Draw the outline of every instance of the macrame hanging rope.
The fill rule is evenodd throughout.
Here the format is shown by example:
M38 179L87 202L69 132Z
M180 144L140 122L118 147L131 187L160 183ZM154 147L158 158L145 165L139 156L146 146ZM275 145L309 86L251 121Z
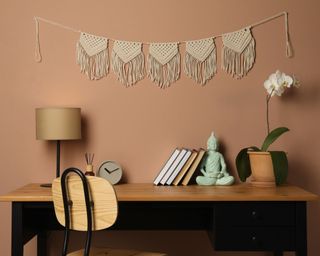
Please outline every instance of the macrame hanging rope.
M57 22L40 17L35 16L34 18L35 22L36 34L36 42L35 55L35 59L37 62L41 62L42 58L40 46L40 38L39 25L39 21L40 21L62 28L66 30L72 31L77 33L81 33L81 30L78 30L74 28L67 26L64 25Z
M244 26L247 27L252 27L252 28L263 24L273 20L282 16L285 16L285 27L286 37L287 57L291 57L292 49L289 32L288 21L288 13L285 11L269 17L257 22L250 25ZM39 24L38 26L39 21L41 21L58 27L78 33L82 32L81 31L81 30L70 27L51 20L36 16L34 17L36 24L36 32L38 36L37 36L39 39L39 30L38 32ZM223 34L218 34L220 35L215 35L204 38L202 39L218 38L223 36ZM154 42L142 42L142 44L146 45L150 45ZM113 42L119 40L109 37L108 38L109 40ZM180 44L184 44L191 40L186 40L184 41L179 41ZM36 40L36 43L39 44L39 40Z
M35 52L35 61L37 62L41 62L42 58L40 49L39 32L39 22L37 18L33 18L35 19L35 24L36 32L35 37L36 35L35 39L36 43Z
M264 19L251 25L251 27L255 27L263 24L273 20L282 16L284 16L285 29L286 39L286 57L288 57L289 58L293 56L292 44L291 43L289 31L288 13L285 11L283 12L282 12Z
M286 41L286 55L288 58L293 56L293 51L290 38L289 29L288 14L287 12L283 13L285 14L285 25Z
M124 41L108 37L91 35L96 42L92 43L85 43L81 38L82 34L90 35L81 30L70 27L51 20L39 17L34 17L35 23L35 60L40 63L42 59L40 41L39 21L43 22L80 34L77 50L77 62L80 66L82 72L87 74L90 79L97 80L107 75L109 68L109 56L108 41L112 41L114 46L112 53L112 69L116 74L119 81L126 86L133 85L144 77L144 57L142 49L144 45L150 45L148 58L147 73L148 77L162 88L165 88L180 78L180 61L179 44L186 44L186 52L184 60L184 70L187 75L198 83L203 85L215 75L216 71L216 52L214 40L216 38L222 37L223 44L222 55L222 69L234 77L239 78L243 77L252 68L255 61L255 41L251 33L251 29L278 18L284 16L286 43L286 57L293 57L293 51L289 31L288 16L288 12L282 12L249 25L248 25L237 31L229 33L217 35L213 35L207 38L175 42L160 43L148 42L136 42L137 45ZM101 45L97 48L96 46L97 41ZM115 46L121 42L121 45Z

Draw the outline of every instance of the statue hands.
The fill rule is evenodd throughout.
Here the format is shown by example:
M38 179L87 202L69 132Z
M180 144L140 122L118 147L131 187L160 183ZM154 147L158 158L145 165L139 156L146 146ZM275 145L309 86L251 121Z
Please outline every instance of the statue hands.
M212 178L219 178L220 174L221 173L211 172L206 172L204 168L200 169L201 173L205 176L203 177Z

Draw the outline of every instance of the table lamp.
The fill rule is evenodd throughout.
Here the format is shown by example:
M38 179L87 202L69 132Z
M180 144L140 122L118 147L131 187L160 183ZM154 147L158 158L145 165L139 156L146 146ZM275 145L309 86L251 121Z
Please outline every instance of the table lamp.
M56 171L56 177L60 177L60 140L74 140L81 139L81 108L52 107L54 108L36 108L36 140L52 140L56 141L57 148ZM42 184L41 187L51 187L51 184Z

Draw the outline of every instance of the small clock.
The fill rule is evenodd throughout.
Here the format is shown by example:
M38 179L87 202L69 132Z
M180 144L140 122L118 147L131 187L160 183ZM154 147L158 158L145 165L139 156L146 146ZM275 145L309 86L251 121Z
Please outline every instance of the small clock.
M121 166L117 163L113 161L104 161L99 168L97 175L107 180L112 184L116 184L121 180L122 174L122 170Z

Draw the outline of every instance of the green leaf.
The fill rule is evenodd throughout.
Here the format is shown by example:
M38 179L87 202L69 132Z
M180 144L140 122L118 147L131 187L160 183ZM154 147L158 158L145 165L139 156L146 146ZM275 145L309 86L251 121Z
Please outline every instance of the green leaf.
M281 151L270 151L271 156L273 165L274 172L276 183L276 185L280 185L284 183L286 181L288 173L288 162L287 157L285 152Z
M284 133L289 131L289 129L285 127L279 127L270 132L265 139L262 145L261 150L262 151L267 151L267 150L272 143L280 136Z
M251 169L250 164L249 157L247 153L248 150L260 151L260 149L254 146L251 147L245 148L244 148L239 152L236 158L236 166L240 180L243 182L245 182L247 178L251 175Z

